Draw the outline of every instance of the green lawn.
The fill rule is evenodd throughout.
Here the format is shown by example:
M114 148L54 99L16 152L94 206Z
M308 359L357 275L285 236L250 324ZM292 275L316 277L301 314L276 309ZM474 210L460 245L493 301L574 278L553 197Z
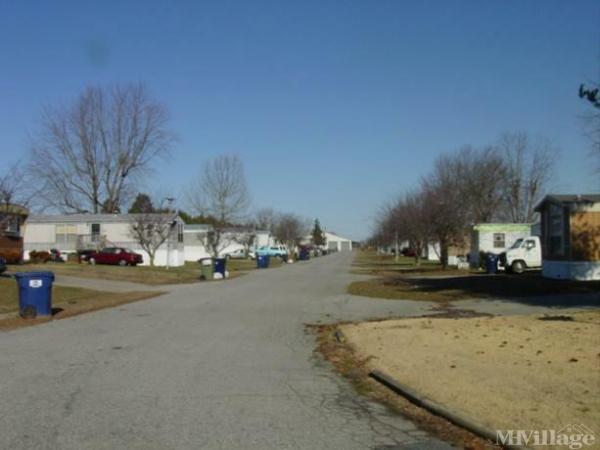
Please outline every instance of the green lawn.
M195 262L187 262L184 266L168 268L143 266L131 267L126 267L107 265L92 265L67 262L63 263L29 264L9 266L9 271L15 272L20 271L29 271L46 270L51 271L58 275L65 275L78 277L132 282L153 285L188 283L199 281L200 273L200 265ZM252 260L242 260L232 259L226 264L232 278L256 268L256 262ZM281 261L272 259L271 266L276 267L281 265Z

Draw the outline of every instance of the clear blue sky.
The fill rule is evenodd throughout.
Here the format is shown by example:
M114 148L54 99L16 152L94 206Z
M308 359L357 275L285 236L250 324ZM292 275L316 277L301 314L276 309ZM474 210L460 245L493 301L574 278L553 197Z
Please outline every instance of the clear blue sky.
M589 144L583 135L578 117L587 107L576 95L579 83L600 78L600 1L325 1L145 1L57 2L3 1L0 10L0 170L27 153L27 133L33 130L42 105L70 101L88 84L135 81L144 81L155 97L167 104L172 115L172 127L181 139L170 163L161 165L148 190L179 194L183 185L195 175L202 160L220 153L238 153L244 160L255 205L319 217L325 227L354 238L365 238L374 212L382 200L414 185L439 153L468 144L481 145L493 142L503 130L524 130L553 139L563 150L554 191L568 192L600 191L600 184L589 168Z

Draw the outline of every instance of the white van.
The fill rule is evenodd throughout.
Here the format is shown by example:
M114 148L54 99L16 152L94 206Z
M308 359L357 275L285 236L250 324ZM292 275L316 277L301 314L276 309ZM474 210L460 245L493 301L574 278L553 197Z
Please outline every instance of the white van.
M531 237L517 239L514 243L500 258L502 263L507 271L519 274L528 269L540 269L542 265L542 260L541 243L539 237L535 236L529 236Z

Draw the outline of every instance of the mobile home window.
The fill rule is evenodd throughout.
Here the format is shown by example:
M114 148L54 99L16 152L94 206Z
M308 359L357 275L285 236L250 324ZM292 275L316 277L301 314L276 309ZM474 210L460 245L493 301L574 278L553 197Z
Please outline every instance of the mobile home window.
M494 248L505 248L505 234L503 233L494 233L493 238L494 244Z
M100 235L100 224L98 223L95 223L91 224L91 234L92 242L98 242Z
M548 220L549 224L548 229L548 250L550 255L560 256L564 254L564 219L562 207L553 204L549 206L548 215Z
M178 224L178 242L183 244L184 240L183 226L182 224Z

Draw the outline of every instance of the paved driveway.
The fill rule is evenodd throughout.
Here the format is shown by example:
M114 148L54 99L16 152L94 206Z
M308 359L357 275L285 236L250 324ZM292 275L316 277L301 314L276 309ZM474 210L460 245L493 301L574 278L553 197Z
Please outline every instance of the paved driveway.
M303 323L424 313L429 305L418 302L392 302L348 297L343 291L353 276L348 273L352 256L340 253L274 270L258 271L228 282L178 286L162 297L46 324L0 334L0 448L47 449L148 449L211 448L234 449L362 449L414 444L409 448L446 447L418 429L410 422L359 396L314 353L314 337L306 334Z

